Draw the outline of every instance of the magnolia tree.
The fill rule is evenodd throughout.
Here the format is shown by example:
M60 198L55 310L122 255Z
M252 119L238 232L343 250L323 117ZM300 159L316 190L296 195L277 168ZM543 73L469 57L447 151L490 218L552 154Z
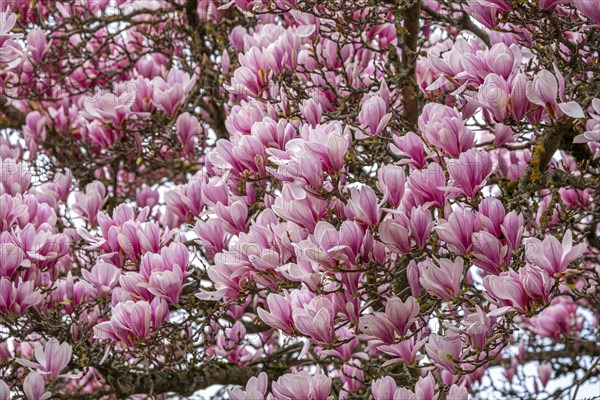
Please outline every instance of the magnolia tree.
M75 0L70 2L1 0L0 27L0 399L160 399L204 396L252 400L540 398L581 398L598 395L600 288L600 63L600 0L358 0L233 0Z

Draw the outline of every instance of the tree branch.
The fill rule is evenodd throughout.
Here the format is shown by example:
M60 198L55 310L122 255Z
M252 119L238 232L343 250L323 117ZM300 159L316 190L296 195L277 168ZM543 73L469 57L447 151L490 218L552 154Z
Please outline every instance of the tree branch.
M564 121L558 121L555 127L546 129L544 133L537 139L533 151L532 158L520 179L518 185L519 191L524 192L528 190L532 185L536 188L541 179L543 174L551 160L555 152L559 149L564 137L573 137L574 125L571 119Z
M0 94L0 115L0 124L0 129L10 128L11 129L21 129L25 122L25 114L19 110L8 104L8 101L6 97Z
M417 125L419 114L419 110L418 87L416 81L416 55L420 25L421 0L412 0L412 4L407 5L403 15L404 24L403 41L405 45L402 52L402 61L404 66L410 77L409 84L404 85L402 92L403 115L406 121L413 125Z
M154 395L170 393L176 393L183 396L189 396L198 391L214 385L245 385L250 378L259 374L261 369L254 367L242 366L213 362L186 371L174 370L164 370L141 373L129 372L122 370L107 370L100 368L108 383L115 392L120 400L136 394L143 394Z

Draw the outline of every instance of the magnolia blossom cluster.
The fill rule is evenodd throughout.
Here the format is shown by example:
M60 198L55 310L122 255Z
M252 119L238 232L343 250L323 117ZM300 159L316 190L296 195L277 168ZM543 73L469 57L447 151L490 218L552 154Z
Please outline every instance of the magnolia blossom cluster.
M224 386L221 394L235 400L374 399L468 399L488 390L507 396L550 396L553 376L575 373L575 390L600 372L583 364L557 368L554 362L580 351L597 358L598 268L598 156L600 152L600 100L595 72L600 15L599 1L470 1L453 6L432 0L415 2L417 26L396 5L326 1L320 5L284 1L271 4L241 0L225 4L202 0L176 4L166 1L126 2L70 5L14 1L0 13L0 235L0 399L97 398L166 398L169 394L185 396L214 384ZM548 26L559 26L555 43L530 20L540 15ZM502 370L507 387L488 386ZM576 372L585 367L591 371L581 379Z

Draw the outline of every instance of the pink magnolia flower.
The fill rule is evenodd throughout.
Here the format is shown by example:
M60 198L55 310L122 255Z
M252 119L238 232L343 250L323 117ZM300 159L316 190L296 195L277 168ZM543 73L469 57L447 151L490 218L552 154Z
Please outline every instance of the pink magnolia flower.
M184 221L190 221L202 212L205 204L202 194L202 187L204 183L201 177L195 177L186 184L178 186L165 194L165 201L167 208Z
M450 182L452 186L445 189L451 191L457 191L469 197L474 197L483 187L485 181L492 171L492 162L490 157L487 152L475 149L471 149L459 155L459 160L449 160L448 165L448 169L451 180Z
M338 121L334 121L327 124L320 125L314 129L310 129L303 137L305 141L304 145L307 151L311 151L321 159L323 163L323 167L332 171L340 171L344 165L344 158L351 143L349 136L344 130L342 126Z
M544 238L543 242L536 238L532 238L527 241L525 248L526 257L531 263L540 267L545 270L548 274L553 275L565 271L570 263L581 256L587 247L582 243L573 247L573 239L571 230L567 230L564 235L562 243L555 237L550 235Z
M292 183L284 185L282 191L282 196L276 198L275 202L272 209L277 215L289 221L294 222L310 231L313 231L317 223L326 212L327 207L327 203L321 199L306 192L301 185Z
M507 118L510 94L510 89L507 81L502 77L496 74L492 73L487 75L483 84L479 87L477 100L469 98L470 101L475 105L483 108L492 114L496 121L503 121Z
M313 99L308 99L303 102L300 109L302 114L307 121L311 126L313 128L320 124L322 118L323 110L322 106Z
M459 335L451 336L453 335L443 336L433 333L429 337L428 343L424 346L427 354L432 360L435 363L441 367L451 372L455 372L457 364L461 362L462 342Z
M564 82L559 82L554 74L544 69L539 72L534 78L532 82L527 83L526 92L529 101L544 108L549 113L552 118L559 118L563 113L574 118L584 118L584 114L583 110L579 104L573 101L560 103L557 102L557 96L560 95L561 100L564 95ZM559 83L561 84L559 93Z
M377 341L378 343L382 343L386 345L391 345L395 340L396 327L394 325L388 318L385 313L374 313L361 316L358 325L361 332L365 334L364 338Z
M282 376L276 381L272 383L272 394L267 398L270 400L301 400L305 399L328 400L331 393L332 383L332 379L318 372L312 375L305 371L289 373Z
M6 243L0 243L0 277L11 278L16 270L22 265L26 266L28 264L24 262L24 254L20 247L13 243L10 242Z
M499 304L502 308L496 311L500 312L507 310L514 310L520 313L526 313L530 311L537 305L543 305L548 302L550 294L554 281L545 271L531 265L527 265L517 273L512 270L504 272L497 276L493 275L484 276L483 284L488 295Z
M458 157L460 153L473 147L475 137L473 132L466 128L462 119L456 110L440 104L434 103L427 103L423 109L418 121L419 129L423 132L426 139L434 146L444 151L452 157Z
M154 87L153 102L157 108L165 112L168 116L173 117L178 108L183 104L188 95L192 90L196 82L196 76L192 77L181 69L173 68L169 72L166 80L159 76L155 77L152 82Z
M445 200L445 194L446 178L443 170L438 163L430 163L426 169L416 171L411 174L408 180L408 187L412 193L414 195L424 203L430 203L437 207L441 206Z
M81 273L83 278L88 282L94 286L97 296L102 297L107 297L112 289L118 284L121 273L121 270L117 267L111 264L101 261L100 261L94 265L90 271L82 269Z
M421 169L425 164L426 157L427 155L425 151L425 145L422 139L413 132L409 132L403 136L393 135L394 144L391 147L392 151L396 154L408 157L408 159L400 162L407 163Z
M405 188L406 178L403 167L392 165L383 165L378 172L378 180L376 185L380 192L384 194L384 198L382 199L382 203L387 202L394 208L400 205Z
M87 114L88 119L96 119L109 121L115 126L120 126L130 117L134 115L131 109L131 107L135 100L135 96L127 92L125 92L118 95L111 93L104 93L99 99L93 98L86 99L84 102L84 108Z
M449 249L460 254L465 255L471 251L472 241L472 233L477 230L476 225L477 216L471 211L467 209L457 209L449 216L447 221L441 220L436 229L437 232L441 239L447 243L449 247Z
M410 231L412 236L416 243L418 247L423 247L432 230L434 225L431 213L429 210L425 209L421 206L417 206L411 210L410 219Z
M461 257L457 257L455 261L444 258L437 260L440 266L438 267L430 260L421 268L419 281L424 289L448 302L459 295L463 276L464 266L464 261Z
M74 192L74 202L73 207L80 215L85 216L90 224L95 224L97 221L97 214L103 207L106 195L106 190L103 184L97 180L86 185L84 192Z
M597 0L574 0L573 4L577 10L581 12L584 15L595 21L596 23L600 24L600 2Z
M592 100L592 104L588 110L591 117L586 124L586 131L582 134L579 135L574 138L574 143L587 143L595 154L595 158L600 157L600 98L596 98Z
M159 194L158 190L155 190L148 187L144 187L136 189L136 202L141 208L147 207L151 209L159 203Z
M469 2L467 6L463 6L465 11L466 12L487 28L492 29L498 24L498 18L501 13L512 10L512 6L504 0L495 0L491 1L487 0L475 0L470 2Z
M151 328L158 329L168 317L169 313L168 305L164 299L156 298L150 303L146 301L128 301L120 302L112 308L112 319L94 326L94 336L98 339L110 339L116 341L122 341L129 346L133 346L135 342L146 339L151 336Z
M27 39L27 47L29 51L29 55L34 62L40 62L43 58L49 47L44 32L38 29L34 29L28 32Z
M10 389L6 383L2 380L0 380L0 399L3 400L10 400Z
M418 380L415 386L415 391L414 400L421 399L433 400L437 400L439 396L439 393L436 393L436 382L431 372L429 372L425 377L421 376ZM410 400L413 400L412 396Z
M187 112L180 115L179 116L176 121L176 128L177 134L183 146L185 154L193 154L197 139L201 135L202 131L201 125L196 117Z
M505 218L505 209L501 201L495 197L485 197L481 202L479 206L478 222L484 229L497 237L501 237L502 233L502 225Z
M21 46L13 39L19 39L22 35L9 32L13 29L17 19L15 13L8 11L0 11L0 21L2 21L2 25L0 28L0 71L8 71L17 67L21 62L22 50Z
M381 210L379 209L378 200L373 189L368 186L361 186L360 189L352 188L350 191L351 198L346 205L345 211L348 218L370 226L376 225L379 221L381 214Z
M419 315L420 309L419 305L414 297L411 296L403 302L399 297L392 297L387 301L385 309L385 314L401 336L405 335L417 316Z
M397 389L397 385L394 379L388 375L384 377L380 378L373 381L371 387L371 392L375 400L384 400L395 399L395 393Z
M292 313L293 320L296 327L301 333L310 337L316 341L326 343L331 343L335 336L334 325L334 320L337 313L332 302L328 299L324 297L316 297L302 308L294 309Z
M499 274L502 270L508 263L507 257L509 254L507 246L503 246L501 242L493 235L485 231L481 231L473 234L473 263L488 273Z
M36 290L33 281L10 280L3 277L0 281L0 312L5 314L12 313L18 316L22 315L28 308L38 305L43 300L40 291Z
M413 335L408 339L397 342L390 345L378 345L376 349L391 356L396 357L383 364L386 365L391 365L399 362L410 365L424 357L419 354L427 339L425 338L417 341Z
M51 392L46 391L44 379L42 377L39 373L33 371L28 374L25 378L23 382L23 390L28 400L45 400L51 398ZM5 398L8 399L8 397Z
M544 362L539 364L537 370L538 376L541 382L543 387L546 387L552 376L553 369L551 365L547 362Z
M411 248L411 241L409 221L405 218L391 219L385 220L381 222L378 228L379 236L382 242L386 244L390 250L398 253L405 254L409 253Z
M506 215L502 224L501 230L508 244L512 249L516 249L520 245L523 234L524 228L524 219L521 213L518 216L514 210Z
M266 393L268 389L268 377L265 372L261 372L258 377L253 377L249 379L244 390L240 388L231 389L227 389L227 393L232 400L264 400Z
M364 230L357 222L345 221L343 222L339 232L334 226L327 222L323 221L319 221L310 240L300 241L299 246L304 252L308 258L327 268L334 269L337 267L339 261L347 261L354 264L358 255L360 253L365 234Z
M359 113L358 118L359 123L367 129L367 133L371 135L379 135L385 128L392 117L392 113L387 113L389 106L384 99L376 95L366 100L362 105L361 110Z
M11 159L0 159L0 195L6 193L12 195L21 194L25 194L31 185L32 176L26 169L25 164Z
M58 378L62 370L67 366L71 359L72 355L72 347L67 343L60 344L57 339L50 339L45 346L38 343L35 347L35 358L37 362L34 362L23 359L17 359L18 363L26 367L34 369L39 373L45 376L46 381L52 381Z
M267 297L267 304L269 309L268 313L264 308L258 308L258 315L265 323L277 329L279 329L286 334L290 335L294 333L293 325L292 310L289 300L285 297L278 294L271 293Z

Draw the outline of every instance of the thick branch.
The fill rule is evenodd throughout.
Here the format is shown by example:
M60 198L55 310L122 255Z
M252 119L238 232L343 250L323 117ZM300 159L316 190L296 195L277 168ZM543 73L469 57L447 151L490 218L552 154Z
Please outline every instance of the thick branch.
M155 395L169 393L174 393L184 396L190 396L195 392L209 387L213 385L245 385L250 378L259 374L261 370L253 367L232 365L213 362L187 371L167 370L155 371L144 373L127 372L120 370L103 371L107 381L119 398L127 398L135 394L144 394Z
M418 121L419 113L418 87L416 81L416 68L415 66L417 55L418 38L420 26L420 22L421 4L420 0L413 0L412 4L408 5L404 12L404 31L403 39L405 46L402 53L402 61L404 66L410 77L409 83L405 85L402 90L403 114L405 120L412 125L416 125Z
M550 162L555 152L559 149L564 138L571 141L573 136L574 128L572 119L567 121L557 122L555 127L546 129L543 135L538 138L533 151L532 158L518 183L518 188L521 192L525 192L533 185L537 186L543 174Z
M11 129L21 129L25 122L25 114L19 110L8 104L8 101L4 95L0 95L0 129L10 128Z

